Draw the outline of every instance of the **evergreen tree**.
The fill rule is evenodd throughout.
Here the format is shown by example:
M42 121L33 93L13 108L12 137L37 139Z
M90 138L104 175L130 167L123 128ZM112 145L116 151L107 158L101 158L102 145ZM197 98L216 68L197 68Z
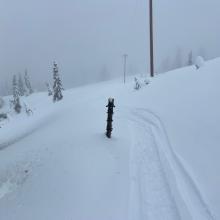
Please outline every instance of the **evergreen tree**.
M26 94L26 90L25 89L23 80L21 74L19 74L18 82L18 86L19 94L20 96L24 96Z
M54 102L59 101L63 98L62 91L63 90L64 90L62 86L62 84L58 71L58 67L56 63L54 61L53 68L53 77L54 81L53 90L53 100Z
M49 83L47 82L46 81L46 85L48 92L48 96L49 96L53 95L53 92Z
M16 75L14 75L13 78L13 107L16 112L19 113L21 112L21 107L19 95L18 84Z
M28 94L26 95L29 95L33 93L34 92L31 85L29 76L27 70L25 70L24 81L25 81L25 85L27 89L26 93Z
M192 51L190 51L188 59L188 64L189 66L193 65L193 55Z

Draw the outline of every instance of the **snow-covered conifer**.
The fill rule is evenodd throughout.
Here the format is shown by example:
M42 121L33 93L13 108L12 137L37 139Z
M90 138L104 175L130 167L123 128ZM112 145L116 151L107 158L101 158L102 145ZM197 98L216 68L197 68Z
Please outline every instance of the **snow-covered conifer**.
M25 70L24 80L25 82L26 90L26 94L29 95L33 93L34 92L31 85L29 76L27 70Z
M53 100L54 102L59 101L63 98L62 91L63 89L61 80L59 75L58 68L57 64L54 61L53 68L53 77L54 81L53 88Z
M139 90L141 87L141 85L138 79L136 77L134 78L135 84L134 89L137 90Z
M189 66L193 65L193 55L192 51L190 51L188 59L188 64Z
M21 75L22 74L19 74L18 83L18 88L19 94L20 96L24 96L26 93L26 91L24 85L23 79Z
M20 102L19 93L18 84L16 75L14 75L13 78L13 107L16 112L19 113L21 112L21 106Z

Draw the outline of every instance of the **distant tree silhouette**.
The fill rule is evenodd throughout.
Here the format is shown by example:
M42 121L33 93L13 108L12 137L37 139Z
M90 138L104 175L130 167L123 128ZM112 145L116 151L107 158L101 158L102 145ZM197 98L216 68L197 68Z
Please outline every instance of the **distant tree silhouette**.
M193 54L191 50L188 57L188 64L189 66L193 65Z
M19 74L18 81L18 88L19 94L20 96L24 96L26 92L24 85L23 79L21 75L22 74Z
M21 106L20 102L19 93L18 84L16 75L14 75L13 78L13 102L12 100L14 110L18 113L22 112L21 111Z

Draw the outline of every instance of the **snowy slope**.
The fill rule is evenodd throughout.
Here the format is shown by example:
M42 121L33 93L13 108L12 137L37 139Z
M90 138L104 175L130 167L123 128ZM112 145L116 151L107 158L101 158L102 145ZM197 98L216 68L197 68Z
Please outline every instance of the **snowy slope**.
M172 219L220 219L220 194L219 190L220 180L217 170L220 164L218 159L220 138L219 134L220 128L220 106L218 102L220 94L218 83L220 79L220 58L208 63L197 71L194 67L188 67L157 76L149 85L144 86L138 91L133 90L134 84L132 77L125 86L120 80L107 82L65 91L63 101L54 105L46 93L34 94L24 100L33 108L34 115L28 117L24 114L17 116L12 116L9 121L5 122L0 130L0 219L8 220L51 219L96 220L117 220ZM114 97L116 105L113 126L113 137L110 141L104 137L106 122L106 106L108 97Z

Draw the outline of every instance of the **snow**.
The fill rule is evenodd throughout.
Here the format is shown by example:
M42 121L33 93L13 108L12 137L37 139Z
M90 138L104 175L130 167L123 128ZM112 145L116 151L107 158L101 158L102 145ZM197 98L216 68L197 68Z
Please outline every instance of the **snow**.
M192 66L176 70L157 76L138 90L134 90L134 78L130 77L124 86L122 79L86 86L64 91L64 99L56 103L52 103L52 97L48 97L46 93L36 93L22 99L32 110L34 115L27 116L24 111L19 115L10 113L9 119L1 122L0 137L0 219L9 220L43 219L104 220L187 219L220 219L220 178L218 174L219 163L220 123L220 107L218 103L220 92L218 83L220 79L220 58L206 63L202 68L197 70ZM106 105L109 97L114 98L115 102L112 139L106 139L105 134L107 112ZM2 111L8 110L5 105ZM6 96L5 101L10 98Z

